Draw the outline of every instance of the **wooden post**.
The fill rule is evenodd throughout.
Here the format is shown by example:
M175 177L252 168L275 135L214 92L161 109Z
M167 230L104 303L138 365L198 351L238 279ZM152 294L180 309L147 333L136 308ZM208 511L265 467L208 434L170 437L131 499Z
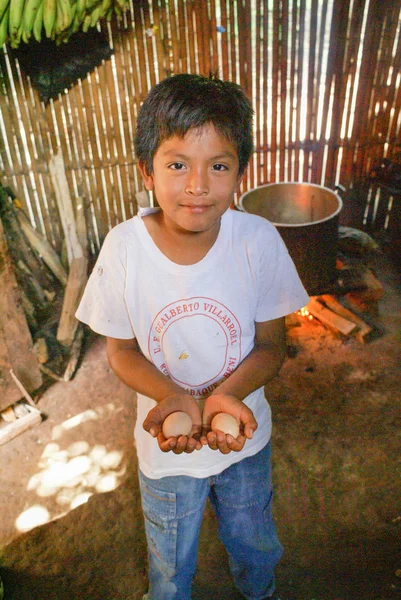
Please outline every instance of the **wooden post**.
M74 341L74 337L79 323L75 316L76 311L84 290L87 279L87 258L83 257L73 259L70 265L70 269L63 303L62 311L57 332L57 339L59 343L69 348Z
M2 221L0 220L0 349L0 410L13 404L22 397L22 393L15 383L10 373L12 369L27 391L32 392L42 385L42 377L33 347L32 339L24 312L21 305L21 299L3 227Z
M50 158L49 167L60 213L66 242L69 267L69 272L57 334L57 339L60 344L69 347L73 342L78 325L78 321L74 316L87 281L87 268L88 260L78 235L86 236L83 208L81 203L78 215L80 226L78 231L64 166L62 155L58 154Z
M49 161L49 168L53 186L55 191L56 198L66 242L68 261L70 265L74 258L79 258L83 256L83 251L78 238L73 206L65 171L63 158L61 154L54 154Z

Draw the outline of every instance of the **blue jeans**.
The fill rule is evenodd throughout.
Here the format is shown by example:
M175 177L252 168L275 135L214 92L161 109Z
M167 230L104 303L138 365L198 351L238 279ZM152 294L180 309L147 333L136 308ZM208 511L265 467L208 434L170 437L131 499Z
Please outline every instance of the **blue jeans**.
M272 515L272 494L270 444L254 456L246 458L228 468L218 475L203 479L184 476L172 476L159 479L149 479L140 472L139 476L148 547L149 567L149 589L143 600L190 600L192 582L196 569L198 537L206 501L209 497L217 517L219 536L228 553L230 569L237 587L247 600L262 600L274 592L274 568L283 553L278 539Z

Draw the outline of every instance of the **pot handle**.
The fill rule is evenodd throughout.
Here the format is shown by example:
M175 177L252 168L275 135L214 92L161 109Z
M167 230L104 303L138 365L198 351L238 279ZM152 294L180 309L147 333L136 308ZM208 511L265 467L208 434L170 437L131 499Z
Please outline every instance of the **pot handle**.
M342 198L346 191L346 189L343 185L339 184L334 186L333 191L338 192L340 197Z

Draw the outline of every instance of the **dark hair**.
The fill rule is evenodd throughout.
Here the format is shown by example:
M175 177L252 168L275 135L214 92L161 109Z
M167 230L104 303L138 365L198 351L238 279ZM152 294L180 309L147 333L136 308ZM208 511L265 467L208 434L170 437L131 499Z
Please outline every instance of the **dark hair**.
M137 159L145 164L150 174L152 170L153 158L158 148L163 141L175 135L184 137L190 128L200 127L211 122L218 132L231 142L237 149L239 164L239 174L242 175L253 151L252 124L253 110L249 100L240 86L232 82L222 81L214 75L207 77L194 74L178 74L165 79L151 89L139 111L136 128L135 149Z

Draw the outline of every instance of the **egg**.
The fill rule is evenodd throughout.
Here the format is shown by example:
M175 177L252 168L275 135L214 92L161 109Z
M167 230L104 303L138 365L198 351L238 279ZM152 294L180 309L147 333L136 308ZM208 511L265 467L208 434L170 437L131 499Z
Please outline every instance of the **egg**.
M192 427L192 421L190 417L186 412L181 411L177 411L167 416L163 423L162 428L163 435L167 439L170 437L178 437L181 435L187 436L190 434Z
M223 432L223 433L231 435L235 438L237 438L239 434L239 425L236 419L232 415L225 413L219 413L214 416L211 423L211 427L212 431L218 430Z

